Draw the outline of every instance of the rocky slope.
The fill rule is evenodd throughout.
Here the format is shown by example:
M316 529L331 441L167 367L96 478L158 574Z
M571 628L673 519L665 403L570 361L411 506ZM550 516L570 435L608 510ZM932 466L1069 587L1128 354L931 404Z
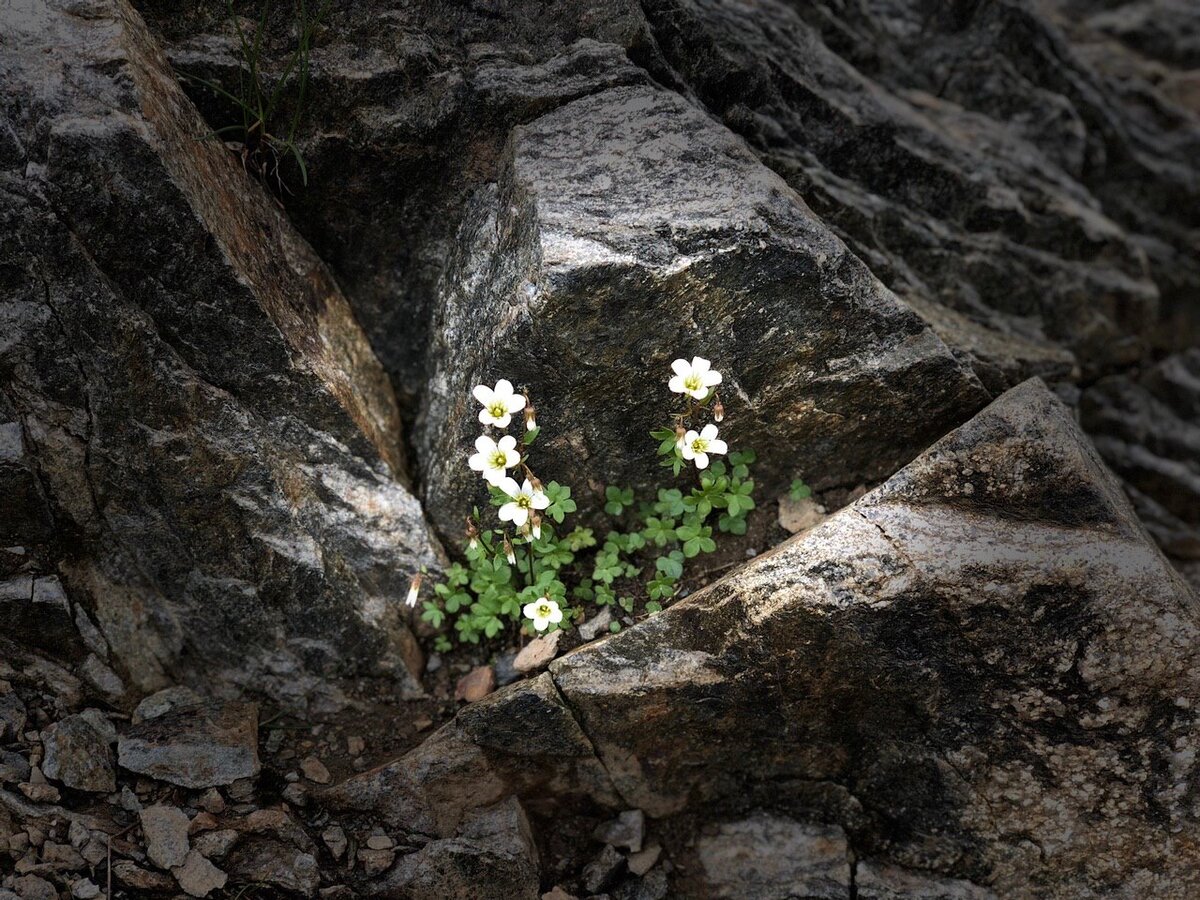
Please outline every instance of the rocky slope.
M301 108L287 89L280 117L299 113L308 184L292 166L264 185L209 134L240 115L199 77L239 90L237 37L223 1L37 0L0 9L0 890L0 900L176 893L409 897L1191 897L1197 894L1195 728L1200 522L1200 12L1178 0L816 0L662 0L536 3L336 0L315 36L311 87ZM415 572L438 574L479 486L462 464L477 427L471 384L509 377L538 404L542 474L569 482L585 508L610 484L654 484L650 430L666 418L666 364L699 353L719 364L731 444L758 450L760 490L772 500L799 474L841 512L635 628L580 648L462 711L418 747L421 732L448 716L450 675L425 664L402 599ZM271 85L294 46L292 11L273 5L260 62ZM510 660L462 694L519 678ZM236 2L247 28L262 7Z

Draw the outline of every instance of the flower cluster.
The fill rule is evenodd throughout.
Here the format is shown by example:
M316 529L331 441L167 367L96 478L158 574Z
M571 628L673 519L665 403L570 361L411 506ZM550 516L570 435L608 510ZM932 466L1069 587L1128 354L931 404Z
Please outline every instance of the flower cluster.
M467 459L468 468L482 477L495 512L495 526L485 527L478 507L466 518L466 567L455 562L435 589L437 600L425 603L422 618L437 628L451 614L459 640L474 643L497 635L510 624L520 622L524 634L545 633L582 620L587 605L613 608L608 630L617 631L644 615L652 615L681 593L684 568L688 560L716 550L716 533L746 534L746 514L755 507L749 468L754 461L753 451L731 452L718 427L726 415L718 392L724 379L706 357L673 360L666 387L683 401L669 425L654 431L662 464L678 475L693 464L698 486L659 489L655 501L639 501L632 489L606 485L603 508L612 524L603 538L583 526L559 535L555 530L576 507L569 487L550 481L543 484L531 468L529 453L540 432L530 399L506 379L471 391L480 406L477 418L484 427ZM524 413L524 429L512 434L505 432ZM447 650L449 641L439 636L437 647ZM415 604L419 578L408 597Z
M722 374L712 369L710 360L697 356L689 362L682 358L674 360L671 366L673 373L668 382L669 389L688 398L688 407L676 415L674 428L676 459L693 462L700 471L709 467L710 455L725 455L728 450L726 442L718 437L719 429L715 423L705 424L700 431L685 428L683 423L690 420L711 402L713 406L713 418L719 422L724 418L724 411L715 388L722 383ZM679 472L679 466L673 460L666 463Z

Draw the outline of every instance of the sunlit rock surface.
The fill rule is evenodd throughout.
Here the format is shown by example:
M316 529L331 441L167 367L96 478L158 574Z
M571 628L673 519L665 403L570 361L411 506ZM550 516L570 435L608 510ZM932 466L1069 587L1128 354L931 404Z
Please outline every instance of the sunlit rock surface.
M733 447L753 445L760 457L756 477L768 487L788 483L802 465L819 488L881 478L986 402L988 395L976 376L914 312L894 297L776 174L765 168L741 141L676 94L653 88L625 86L586 97L513 132L497 189L481 193L469 214L446 280L426 401L415 435L427 504L441 527L455 528L452 512L468 507L479 485L461 461L480 427L471 386L504 376L529 389L545 433L534 458L539 476L569 482L578 493L609 483L648 485L660 479L649 434L676 406L664 383L676 356L707 355L726 378L720 389L729 415L723 434Z

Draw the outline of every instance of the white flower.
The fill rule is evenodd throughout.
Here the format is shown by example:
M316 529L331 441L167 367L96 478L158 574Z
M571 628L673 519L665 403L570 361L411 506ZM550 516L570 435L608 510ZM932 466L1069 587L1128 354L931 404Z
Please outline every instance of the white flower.
M419 572L412 579L406 599L406 604L410 609L416 605L423 577Z
M531 511L545 509L550 505L550 501L543 491L534 489L527 478L520 487L512 477L505 477L496 485L511 498L511 502L503 504L499 510L500 521L511 521L517 528L522 528L529 519Z
M722 373L711 369L711 362L699 356L693 358L690 364L685 359L677 359L670 365L675 374L669 381L668 386L672 392L688 395L697 400L703 400L711 389L722 382Z
M479 421L486 425L493 425L500 428L506 428L510 423L512 414L522 410L526 403L526 398L522 395L514 393L513 385L507 379L500 379L493 390L485 385L477 385L473 390L473 396L484 406L479 415Z
M478 452L469 458L468 465L473 470L482 472L484 478L491 484L497 484L507 475L506 469L516 466L521 457L516 450L516 438L509 435L502 436L498 443L485 434L476 439L475 446Z
M547 597L542 597L523 606L523 616L532 620L535 630L539 632L545 631L550 624L560 623L563 619L563 613L560 609L557 602Z
M727 454L727 445L725 441L718 439L718 427L711 423L704 426L698 434L695 430L689 430L677 444L685 460L694 460L698 469L706 469L709 463L708 454Z

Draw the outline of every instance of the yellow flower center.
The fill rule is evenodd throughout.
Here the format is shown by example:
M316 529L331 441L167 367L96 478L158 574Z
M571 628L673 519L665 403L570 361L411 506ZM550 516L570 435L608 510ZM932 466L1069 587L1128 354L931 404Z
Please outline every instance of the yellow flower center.
M491 462L493 468L507 468L507 454L502 450L498 450L492 455Z
M542 603L536 608L537 616L542 618L549 617L552 611L551 607L547 603Z
M691 448L694 453L700 454L705 452L709 444L708 440L698 437L692 441Z
M494 418L502 418L507 412L507 407L503 402L497 401L490 406L489 411Z
M684 381L684 386L690 391L694 391L700 389L703 384L703 379L699 374L693 373L686 377Z
M519 508L527 509L531 507L532 498L528 495L524 494L520 494L514 499Z

